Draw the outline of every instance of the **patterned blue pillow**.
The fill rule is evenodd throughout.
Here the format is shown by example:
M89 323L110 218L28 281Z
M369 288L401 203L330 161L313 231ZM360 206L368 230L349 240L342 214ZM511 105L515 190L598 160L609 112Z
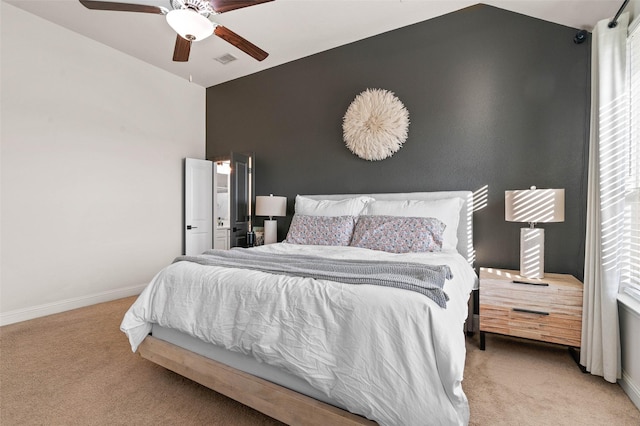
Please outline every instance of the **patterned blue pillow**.
M443 235L446 225L437 218L385 216L366 216L359 216L350 245L353 246L394 253L425 252L438 252L442 250Z
M325 216L312 216L295 214L294 216L286 238L286 243L312 245L341 246L348 246L353 234L355 223L355 216L337 216L333 217Z

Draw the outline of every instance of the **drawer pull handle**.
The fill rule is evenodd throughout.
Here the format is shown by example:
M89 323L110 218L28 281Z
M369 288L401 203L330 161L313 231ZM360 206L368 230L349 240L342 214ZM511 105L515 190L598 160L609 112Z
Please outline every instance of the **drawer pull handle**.
M534 282L530 282L517 280L513 280L512 283L517 284L533 285L538 286L549 286L549 283L539 282L541 283Z
M532 310L519 308L513 308L512 310L516 312L527 313L542 315L544 315L546 316L550 314L548 312Z

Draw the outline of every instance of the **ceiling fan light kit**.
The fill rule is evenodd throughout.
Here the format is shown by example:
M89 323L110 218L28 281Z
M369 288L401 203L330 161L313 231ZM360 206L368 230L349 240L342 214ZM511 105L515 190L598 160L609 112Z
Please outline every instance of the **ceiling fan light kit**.
M223 26L211 21L209 17L237 9L274 1L270 0L241 1L237 0L170 0L171 10L162 7L145 5L96 0L79 0L82 5L92 10L138 12L142 13L165 14L167 22L178 35L175 42L173 60L177 62L187 62L189 57L191 42L202 40L214 34L255 59L262 62L269 54L234 32Z
M214 24L204 16L190 9L175 9L168 12L166 16L166 20L173 30L177 32L183 38L190 41L200 41L212 35L214 31Z

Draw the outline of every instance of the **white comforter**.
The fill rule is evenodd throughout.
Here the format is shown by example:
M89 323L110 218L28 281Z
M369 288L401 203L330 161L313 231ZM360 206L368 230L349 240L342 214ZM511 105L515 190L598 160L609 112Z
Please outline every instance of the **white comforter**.
M329 281L283 276L254 271L205 266L189 262L174 263L159 272L125 315L120 329L128 335L133 352L150 331L152 323L179 330L202 340L253 356L260 361L280 367L301 378L349 410L385 425L467 424L469 417L468 403L461 386L465 357L463 324L467 315L467 301L475 280L475 272L460 255L454 252L407 254L401 255L350 247L305 246L282 243L253 248L265 252L307 254L336 258L407 261L450 266L454 278L443 287L450 299L445 310L422 294L406 290L368 285L350 285Z

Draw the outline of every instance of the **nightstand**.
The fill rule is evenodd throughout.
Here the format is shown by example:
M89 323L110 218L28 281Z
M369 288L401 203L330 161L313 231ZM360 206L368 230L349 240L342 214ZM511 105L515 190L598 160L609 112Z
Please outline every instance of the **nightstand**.
M480 268L479 306L480 332L480 349L485 350L485 333L489 332L558 344L576 348L580 348L581 336L583 293L583 284L572 275L546 273L544 277L539 279L527 279L520 276L518 271L489 268Z

